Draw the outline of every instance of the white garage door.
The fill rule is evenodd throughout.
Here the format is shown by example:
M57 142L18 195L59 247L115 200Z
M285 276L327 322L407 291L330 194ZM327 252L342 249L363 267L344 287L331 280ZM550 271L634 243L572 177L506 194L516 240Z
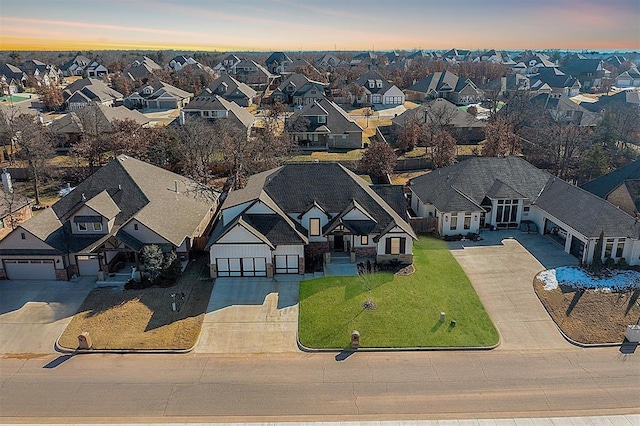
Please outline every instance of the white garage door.
M83 276L97 276L98 271L100 270L99 261L97 256L76 256L76 260L78 268L78 275Z
M55 280L56 278L53 260L5 260L4 263L6 272L8 279L15 280L25 280L29 279L38 280Z
M298 255L275 255L275 273L280 274L297 274L299 271L298 259Z
M262 277L266 276L266 258L218 258L216 261L218 277Z

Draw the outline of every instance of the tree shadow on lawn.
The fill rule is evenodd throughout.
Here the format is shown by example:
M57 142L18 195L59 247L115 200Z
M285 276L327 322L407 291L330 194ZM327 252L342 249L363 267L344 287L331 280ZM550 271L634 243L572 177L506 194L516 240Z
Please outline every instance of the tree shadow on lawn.
M629 313L634 306L640 296L640 289L636 289L631 296L629 301L625 312L625 316L629 314Z
M205 313L213 285L206 275L203 275L204 267L202 262L197 263L191 262L183 274L172 287L151 287L143 289L115 291L111 288L97 288L89 294L78 311L80 313L84 312L84 318L91 318L114 309L122 308L129 303L141 304L151 311L151 317L146 325L145 332ZM174 301L176 308L175 312L173 308Z
M573 310L576 306L578 303L580 299L584 294L585 293L585 289L577 289L574 294L573 298L570 303L568 307L567 306L566 315L567 317L570 316Z
M345 288L344 300L347 301L359 296L369 291L371 291L388 283L393 281L393 274L384 272L369 274L362 274L355 277L348 277L349 281L346 283Z

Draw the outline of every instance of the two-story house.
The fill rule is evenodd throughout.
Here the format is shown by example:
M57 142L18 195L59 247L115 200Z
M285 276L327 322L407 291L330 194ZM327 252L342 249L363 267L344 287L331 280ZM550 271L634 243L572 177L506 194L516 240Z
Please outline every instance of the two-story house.
M231 124L243 129L249 134L256 120L254 116L249 112L235 103L227 100L216 94L212 95L205 95L201 94L190 101L181 111L179 119L179 124L184 124L189 116L197 116L211 120L223 119L228 120Z
M458 105L465 105L479 102L484 99L484 95L483 91L479 89L473 81L467 78L461 78L450 71L432 73L424 78L416 82L406 90L407 96L411 96L410 99L418 100L422 100L438 98L444 98Z
M143 86L137 89L124 99L124 105L129 108L173 109L180 108L189 103L194 93L187 92L162 81L156 81Z
M364 89L364 97L353 100L358 103L365 103L373 105L402 105L405 101L405 94L397 87L386 79L375 70L370 70L356 80L356 84L360 86Z
M316 100L321 100L324 96L324 92L325 84L320 82L314 81L302 74L296 73L286 78L271 94L271 101L294 105L307 105L312 103Z
M286 119L285 126L293 138L302 150L326 150L336 148L342 149L347 148L352 149L361 148L363 143L363 128L339 106L323 97L323 98L305 106Z
M187 257L197 239L208 235L218 196L204 197L195 190L197 185L194 181L147 163L121 155L97 171L49 208L18 226L0 242L0 279L36 279L67 280L75 275L98 277L112 271L117 263L127 261L136 263L144 246L153 244L161 247L165 252L174 251L177 255Z
M253 104L254 99L257 95L257 93L254 89L232 77L231 75L222 73L222 75L212 82L205 88L205 92L201 93L201 96L207 96L218 95L227 100L234 102L240 106L244 107L248 107Z

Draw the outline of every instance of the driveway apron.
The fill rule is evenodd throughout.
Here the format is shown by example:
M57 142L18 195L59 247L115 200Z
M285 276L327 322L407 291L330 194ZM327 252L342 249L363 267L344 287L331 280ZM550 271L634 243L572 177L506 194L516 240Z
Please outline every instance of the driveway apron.
M279 276L275 279L257 278L220 278L216 279L205 317L199 341L193 352L200 353L214 353L237 354L297 352L298 301L299 297L299 275Z
M563 264L576 264L577 260L563 251L561 247L543 236L498 231L483 234L484 240L478 243L468 242L456 242L449 245L452 253L467 274L480 298L501 336L501 343L498 349L507 350L540 349L560 349L570 347L569 343L564 339L533 290L533 280L536 274L546 268L515 239L509 237L514 235L534 252L544 253L543 263L548 264L551 259L555 259L554 267Z

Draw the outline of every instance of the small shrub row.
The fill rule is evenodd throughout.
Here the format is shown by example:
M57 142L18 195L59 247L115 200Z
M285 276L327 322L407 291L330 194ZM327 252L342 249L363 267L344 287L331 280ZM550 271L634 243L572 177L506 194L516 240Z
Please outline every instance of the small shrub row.
M476 241L480 241L481 238L479 234L475 233L468 233L465 235L461 234L451 235L447 235L442 238L446 241L460 241L464 239L467 240Z

